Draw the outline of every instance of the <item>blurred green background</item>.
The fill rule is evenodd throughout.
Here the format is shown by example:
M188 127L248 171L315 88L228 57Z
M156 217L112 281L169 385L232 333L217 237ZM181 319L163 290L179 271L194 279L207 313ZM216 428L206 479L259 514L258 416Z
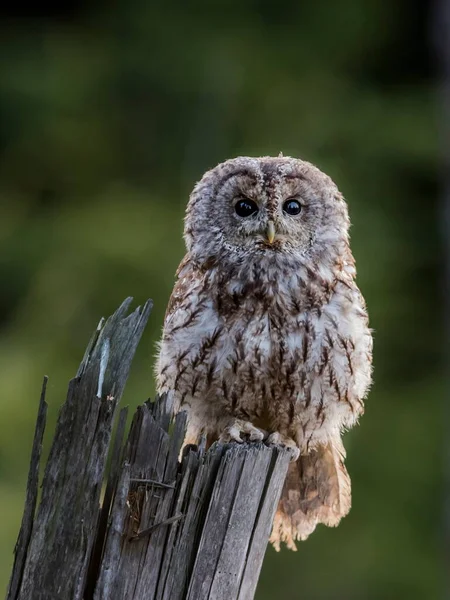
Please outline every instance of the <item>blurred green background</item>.
M205 170L235 155L291 154L312 161L334 178L349 202L352 221L352 243L375 334L375 384L360 426L345 437L353 484L353 510L336 530L322 527L294 553L268 550L256 599L437 599L441 587L442 417L440 403L444 388L438 281L442 258L438 235L436 113L432 58L427 47L428 16L425 2L358 0L277 3L266 0L190 1L118 0L115 4L65 2L57 9L41 3L32 8L10 7L0 22L0 333L0 589L6 588L23 507L28 464L42 375L49 374L47 449L59 406L99 317L108 315L130 294L139 303L152 296L156 306L141 344L122 403L135 407L155 391L152 370L157 339L177 266L183 254L182 219L189 192Z

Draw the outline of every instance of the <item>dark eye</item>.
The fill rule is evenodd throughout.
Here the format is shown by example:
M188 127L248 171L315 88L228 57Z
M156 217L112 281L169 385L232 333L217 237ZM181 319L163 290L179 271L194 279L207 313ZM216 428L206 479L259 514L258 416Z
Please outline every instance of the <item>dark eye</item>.
M294 199L289 199L284 202L283 207L283 211L290 215L294 216L299 214L301 211L301 205L299 201Z
M238 216L243 217L248 217L258 212L258 207L256 203L252 200L248 199L242 199L237 202L235 206L235 210Z

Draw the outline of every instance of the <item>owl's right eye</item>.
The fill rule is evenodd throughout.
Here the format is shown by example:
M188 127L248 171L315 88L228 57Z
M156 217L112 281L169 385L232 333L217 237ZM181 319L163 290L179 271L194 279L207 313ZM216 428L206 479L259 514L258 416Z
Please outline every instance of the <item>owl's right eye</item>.
M258 211L258 207L256 203L252 200L246 198L238 201L235 205L235 211L238 216L245 218L257 213Z

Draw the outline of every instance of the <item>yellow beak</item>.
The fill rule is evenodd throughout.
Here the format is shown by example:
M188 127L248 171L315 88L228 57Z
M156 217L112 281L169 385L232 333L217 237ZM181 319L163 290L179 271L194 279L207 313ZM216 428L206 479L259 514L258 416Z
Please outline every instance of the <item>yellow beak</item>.
M275 228L274 221L270 220L267 225L266 233L268 242L272 244L274 240L276 231L275 232Z

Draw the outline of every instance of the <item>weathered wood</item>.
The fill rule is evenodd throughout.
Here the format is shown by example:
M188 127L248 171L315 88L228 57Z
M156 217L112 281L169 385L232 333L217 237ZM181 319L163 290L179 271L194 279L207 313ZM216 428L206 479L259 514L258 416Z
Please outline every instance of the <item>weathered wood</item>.
M15 558L11 577L7 594L7 600L14 600L17 596L21 584L25 562L32 530L38 493L39 473L39 469L42 447L42 443L46 422L47 405L45 398L48 377L44 377L41 394L35 431L32 449L26 494L25 507L19 534L15 549Z
M140 407L134 417L127 444L125 470L129 475L130 482L125 506L122 502L113 507L112 518L116 524L116 510L120 511L119 522L123 539L120 540L120 554L117 555L117 538L115 530L106 540L105 554L100 575L101 584L97 586L95 599L118 598L153 598L158 581L159 569L164 549L167 526L157 527L151 535L135 538L140 533L176 515L170 514L175 488L171 487L177 478L178 465L177 461L184 435L185 415L179 415L176 420L173 433L170 437L168 431L170 423L171 405L166 396L155 404L147 403ZM145 483L139 480L149 480L167 484L169 487ZM114 580L109 579L111 569L115 575ZM123 490L119 490L118 496L123 499Z
M258 516L252 533L252 537L239 590L239 594L236 600L250 600L254 597L267 545L267 541L270 534L276 510L287 473L287 467L285 455L279 452L273 454L260 504Z
M167 398L161 398L154 405L146 404L138 409L128 439L126 457L111 515L111 526L107 536L105 550L94 600L124 599L129 600L235 600L249 600L253 598L275 511L291 456L289 450L257 444L214 444L206 454L203 448L190 447L185 452L179 468L176 461L184 435L185 415L177 415L171 434L168 418Z
M261 510L266 502L267 491L273 490L274 471L268 471L274 459L277 463L276 479L282 477L276 496L271 498L273 511L275 510L286 474L290 458L289 451L267 447L262 444L234 445L225 449L214 485L208 512L202 530L200 542L186 600L200 600L212 598L216 600L240 598L249 600L253 597L273 519L273 512L269 516ZM260 551L251 553L252 541L257 531ZM241 591L244 573L246 574L245 589ZM248 570L247 563L251 556L252 568Z
M121 457L123 440L128 413L128 407L124 407L120 412L114 443L111 455L111 464L106 488L100 512L98 525L87 578L84 600L89 600L93 597L96 581L97 574L99 570L103 551L104 541L107 529L109 514L111 507L118 480L121 461Z
M167 395L137 407L125 445L123 441L127 412L121 411L111 454L109 476L104 473L110 443L114 412L123 390L135 350L150 312L150 304L126 317L130 299L106 322L101 322L88 347L75 379L70 382L68 397L61 410L43 481L42 499L33 522L36 499L39 455L45 416L45 401L42 395L32 457L24 518L16 549L16 557L7 600L252 600L254 595L273 519L291 456L289 449L262 444L214 444L207 451L205 438L196 446L187 446L180 457L186 426L186 415L180 412L174 419L171 396ZM99 505L102 481L107 481L101 509Z
M106 323L101 322L91 341L75 378L70 382L67 399L61 409L51 450L44 475L42 497L35 519L26 559L21 586L15 597L21 600L57 598L61 600L82 600L84 593L86 576L98 519L99 501L115 408L122 394L133 356L151 310L151 302L127 316L131 299L127 299Z

